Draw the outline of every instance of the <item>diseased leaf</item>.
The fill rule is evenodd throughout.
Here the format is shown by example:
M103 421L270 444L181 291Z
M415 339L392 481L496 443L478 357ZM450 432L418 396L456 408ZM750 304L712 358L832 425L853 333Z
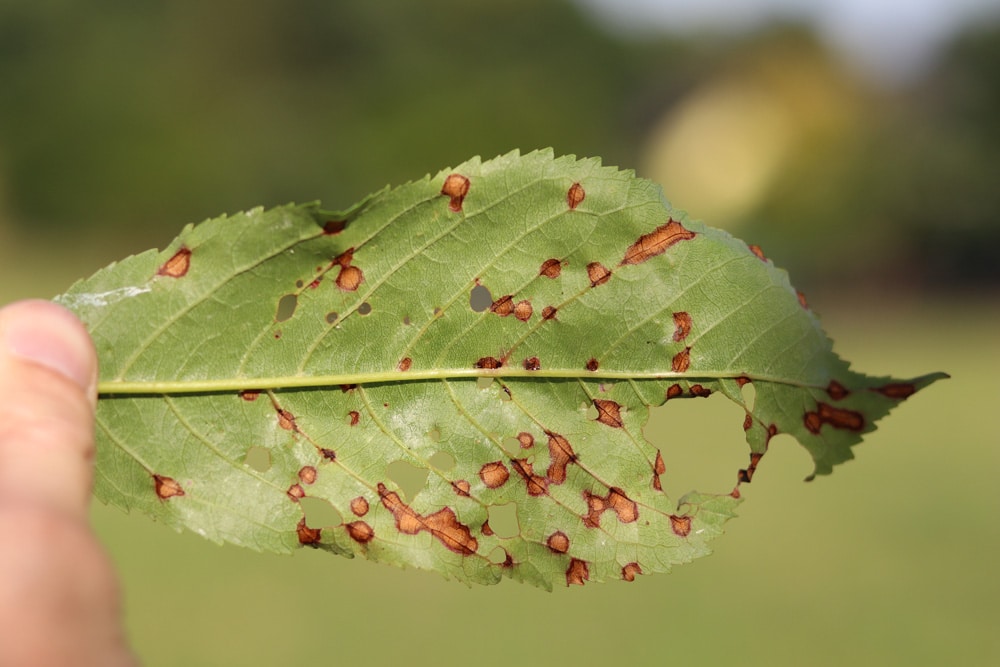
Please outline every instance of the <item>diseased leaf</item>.
M657 572L704 554L739 502L739 483L749 481L775 433L790 433L812 454L817 475L850 458L852 446L899 402L943 375L906 380L864 377L839 359L800 295L760 252L667 206L655 185L597 162L534 153L469 162L418 182L377 193L347 212L325 213L316 204L256 210L187 227L167 249L136 255L96 273L59 298L89 325L101 358L96 495L103 501L196 531L207 538L280 553L308 545L340 554L435 570L467 582L494 583L504 575L548 588ZM750 463L720 495L693 492L677 500L664 494L664 456L641 435L651 405L718 392L743 407ZM752 406L743 399L747 382L756 389Z

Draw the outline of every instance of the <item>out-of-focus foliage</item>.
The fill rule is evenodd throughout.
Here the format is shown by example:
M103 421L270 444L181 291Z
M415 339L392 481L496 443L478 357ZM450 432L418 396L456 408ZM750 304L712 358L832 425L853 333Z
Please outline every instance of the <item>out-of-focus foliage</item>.
M331 203L353 201L366 192L468 157L551 146L559 153L603 156L608 164L644 165L639 174L661 181L671 202L760 244L808 289L827 283L878 281L890 286L997 285L1000 198L991 170L998 151L998 28L985 24L957 40L924 79L903 90L882 90L847 69L805 28L783 25L746 36L696 35L634 38L606 30L569 0L464 3L453 0L350 2L262 0L252 3L140 2L25 2L0 4L0 239L22 238L26 229L131 235L138 247L167 239L160 227L251 206L320 199ZM810 261L818 249L831 260ZM849 272L837 259L853 257Z

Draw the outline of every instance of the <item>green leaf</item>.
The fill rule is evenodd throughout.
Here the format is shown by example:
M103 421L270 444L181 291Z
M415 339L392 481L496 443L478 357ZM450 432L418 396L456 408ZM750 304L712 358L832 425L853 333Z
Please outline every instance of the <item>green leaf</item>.
M219 540L282 553L308 545L340 554L429 569L460 580L493 584L504 576L546 587L654 573L704 554L739 502L739 484L750 479L773 434L790 433L811 452L819 475L851 457L851 446L897 403L943 375L906 380L867 377L849 370L783 272L742 242L669 208L655 185L597 162L534 153L471 161L421 181L378 193L348 211L327 214L314 204L260 209L187 227L164 252L149 251L106 268L58 298L89 325L101 358L96 494L101 500ZM744 408L750 463L724 492L670 498L663 492L663 456L641 434L652 405L719 392ZM743 395L748 383L756 390L752 405Z

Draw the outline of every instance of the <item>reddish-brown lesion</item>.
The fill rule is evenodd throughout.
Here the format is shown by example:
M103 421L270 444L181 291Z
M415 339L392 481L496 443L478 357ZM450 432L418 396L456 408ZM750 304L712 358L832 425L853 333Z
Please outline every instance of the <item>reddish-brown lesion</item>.
M457 480L451 483L453 489L457 495L464 497L470 497L470 493L471 487L470 483L466 480Z
M559 259L551 258L544 261L541 265L539 271L539 275L554 279L560 276L562 268L562 263Z
M596 528L600 526L601 515L608 510L614 511L620 523L631 523L637 521L639 513L637 503L629 498L621 488L611 487L607 496L600 496L587 490L583 490L583 496L588 508L587 514L582 517L584 525L590 528Z
M694 384L689 387L690 394L694 397L700 397L705 398L711 395L711 390L707 388L700 384Z
M665 463L660 450L657 450L657 454L653 466L653 472L652 487L658 491L663 491L661 477L666 471Z
M547 547L553 552L563 554L567 553L570 547L570 541L567 535L561 531L556 531L547 538L546 543Z
M533 307L529 300L520 300L514 307L514 314L515 318L522 322L526 322L529 321L533 313Z
M298 472L298 477L301 482L308 485L313 484L317 478L317 470L314 466L302 466Z
M294 502L299 502L300 499L306 496L305 492L301 485L297 483L290 486L286 491L287 497Z
M162 500L166 500L173 497L177 497L186 495L180 484L174 479L170 477L156 474L153 474L154 487L157 497Z
M830 396L832 400L839 401L845 398L850 394L849 390L836 380L831 380L828 385L826 390L828 395Z
M819 434L823 424L827 424L835 428L861 432L865 426L864 416L859 412L841 408L836 408L824 403L818 403L816 410L804 413L804 425L812 434Z
M637 575L641 575L643 573L640 565L634 561L625 565L622 569L622 579L625 581L630 582L634 581Z
M506 483L509 477L509 472L502 461L495 461L483 465L478 473L485 486L492 489L498 488Z
M276 410L278 424L282 429L297 432L298 428L295 416L289 411L279 407Z
M398 362L397 368L400 372L404 372L409 371L412 366L412 358L408 357L405 357Z
M489 308L490 312L494 313L502 317L506 317L510 315L514 312L515 306L513 299L513 295L508 294L501 297L494 301Z
M576 209L579 204L585 199L586 194L584 189L579 182L574 182L567 192L567 205L572 210Z
M668 400L674 399L680 397L683 393L683 389L680 385L675 383L668 388L665 393L665 399Z
M157 275L173 278L180 278L184 276L189 272L192 252L188 247L180 247L157 271Z
M490 537L496 534L495 533L490 525L488 520L485 520L481 526L480 530L481 534L487 537Z
M526 459L511 459L511 466L525 482L527 491L529 495L535 497L548 494L548 480L534 472L532 463Z
M665 252L672 246L680 242L695 238L696 233L688 230L679 222L669 218L668 222L656 228L653 232L640 236L626 251L621 265L639 264Z
M571 558L570 563L566 571L566 576L567 586L572 585L583 585L589 578L589 567L586 561L575 558Z
M532 371L537 371L541 369L541 365L539 357L530 357L523 360L523 366L525 370Z
M344 220L329 220L324 224L323 229L325 235L336 235L341 233L348 226L348 221Z
M750 244L752 245L748 245L748 248L752 254L762 261L767 262L768 259L759 245Z
M763 456L763 454L761 453L754 452L750 454L750 461L747 468L739 470L738 475L738 483L750 483L759 463Z
M557 433L546 431L550 456L550 462L547 471L547 479L553 484L562 484L566 479L568 465L577 461L577 457L568 440L563 436Z
M690 534L692 527L692 517L685 515L670 515L669 517L672 531L679 537L686 537Z
M360 421L360 414L357 410L353 410L348 412L348 424L353 427L353 426L357 426Z
M623 428L623 422L621 414L621 405L614 401L605 399L593 399L593 404L597 411L597 421L613 428Z
M686 347L672 357L671 365L672 371L678 373L686 372L690 366L690 347Z
M552 306L545 306L542 311L541 315L543 320L551 320L556 318L557 313L558 309Z
M450 507L444 507L436 512L423 516L402 501L396 492L389 491L383 483L379 483L377 489L383 505L393 514L397 528L402 534L414 535L422 531L428 532L450 550L461 555L473 555L478 548L478 542L472 535L469 527L459 522L455 513Z
M250 402L256 401L260 397L261 391L259 390L244 390L239 393L240 398L245 401Z
M345 524L345 527L350 537L357 542L361 544L366 544L373 539L375 535L372 527L364 521L356 521Z
M296 530L299 543L303 545L313 545L319 543L321 539L321 529L310 528L306 523L305 516L297 523Z
M911 383L892 383L877 387L872 390L888 398L896 400L904 400L915 393L917 389L915 385Z
M503 360L490 356L486 357L482 357L475 362L474 367L480 369L493 370L501 368L503 365Z
M586 364L586 368L588 371L595 372L599 369L599 361L595 358L590 358Z
M356 516L361 517L366 515L369 510L369 502L362 496L354 497L350 502L350 508L352 513Z
M463 203L470 189L470 180L461 174L453 173L446 177L440 194L450 197L449 209L454 212L458 212L462 211Z
M599 262L593 262L588 264L586 268L591 287L596 287L608 283L613 273Z
M675 342L681 342L689 335L692 325L692 318L688 312L673 312L673 321L675 326L675 330L672 339Z

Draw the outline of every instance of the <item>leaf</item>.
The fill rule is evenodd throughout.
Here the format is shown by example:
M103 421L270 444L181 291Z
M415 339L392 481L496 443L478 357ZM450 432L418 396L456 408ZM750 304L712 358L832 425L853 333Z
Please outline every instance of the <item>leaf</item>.
M906 380L865 377L839 359L803 300L760 251L669 208L656 185L591 161L535 153L472 161L417 182L377 193L346 212L325 213L315 204L260 209L187 227L164 252L149 251L106 268L58 298L88 323L101 358L96 495L103 501L218 540L281 553L308 545L339 554L434 570L467 582L494 583L504 575L548 588L657 572L704 554L739 502L739 484L750 480L774 433L790 433L812 454L817 475L850 458L852 448L893 406L943 375ZM664 457L641 434L651 405L719 392L743 407L750 460L731 489L717 495L693 492L678 500L663 493ZM748 382L756 389L752 406L742 392Z

